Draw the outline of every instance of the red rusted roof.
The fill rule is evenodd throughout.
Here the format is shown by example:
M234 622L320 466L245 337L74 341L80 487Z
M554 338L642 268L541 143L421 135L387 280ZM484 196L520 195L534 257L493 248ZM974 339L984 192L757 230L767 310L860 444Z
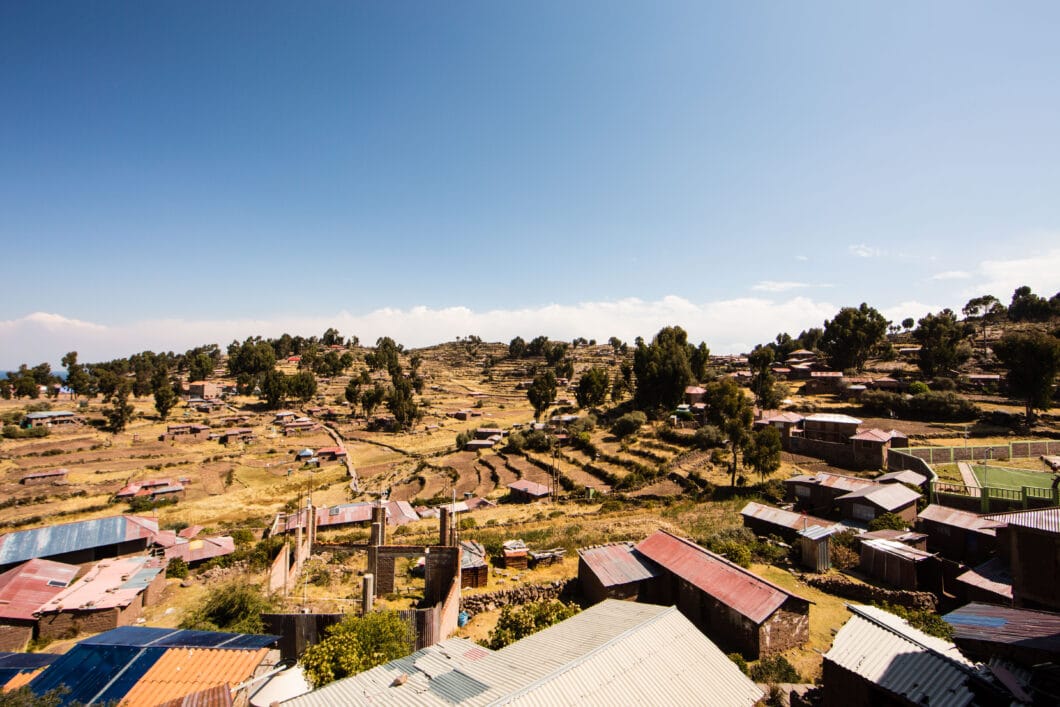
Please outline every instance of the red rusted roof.
M741 516L752 518L764 522L796 530L801 530L807 527L814 526L829 528L835 525L834 521L825 520L804 514L773 507L755 502L749 502L741 511Z
M1044 531L1055 534L1060 533L1060 506L1040 509L1017 511L1004 513L990 514L987 518L1003 525L1016 526L1031 529Z
M637 545L635 550L652 560L664 569L680 577L757 624L761 624L779 608L789 598L803 599L764 579L689 541L660 530Z
M618 586L653 578L662 575L656 563L636 553L632 542L621 542L579 549L578 553L580 558L593 573L604 587Z
M21 477L21 480L62 476L68 475L68 470L64 468L57 469L46 471L31 473Z
M0 575L0 618L30 620L34 620L34 613L72 582L79 570L78 566L46 560L33 559Z
M189 563L226 555L233 553L235 549L234 539L229 536L195 538L187 539L181 538L165 550L166 560L178 557Z
M1004 526L1004 523L966 511L934 504L928 506L918 513L918 519L961 528L992 536L996 535L996 528Z
M865 488L870 488L878 485L876 482L862 478L824 472L820 472L815 475L801 475L790 478L784 481L785 484L792 483L811 485L842 490L849 492Z

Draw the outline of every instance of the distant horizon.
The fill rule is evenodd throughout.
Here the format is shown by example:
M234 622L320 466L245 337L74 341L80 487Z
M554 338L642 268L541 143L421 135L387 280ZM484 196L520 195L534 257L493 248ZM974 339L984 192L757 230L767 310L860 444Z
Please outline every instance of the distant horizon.
M730 353L822 323L840 308L867 302L893 320L961 306L973 297L990 293L1005 302L1024 283L1046 297L1060 289L1060 41L1060 4L1033 0L1015 6L944 1L896 6L825 0L796 4L673 2L393 3L191 2L179 3L7 3L0 6L0 99L17 109L0 112L0 241L7 246L0 314L0 361L6 367L59 359L73 349L86 361L290 332L308 336L332 325L367 342L386 334L412 348L472 334L503 342L515 335L631 339L676 323L717 352Z

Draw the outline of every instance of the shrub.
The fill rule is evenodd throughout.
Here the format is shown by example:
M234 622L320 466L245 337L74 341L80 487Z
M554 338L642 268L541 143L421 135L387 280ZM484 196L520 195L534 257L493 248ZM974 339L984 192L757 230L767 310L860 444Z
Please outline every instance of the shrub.
M646 415L640 411L635 411L625 414L618 418L612 427L612 431L617 437L622 438L635 434L647 420Z
M760 659L750 670L750 678L756 682L773 684L778 683L801 683L802 679L795 668L787 659L780 655L775 655Z
M737 666L745 675L749 674L749 667L746 661L741 654L734 652L727 655L728 658L737 665Z
M837 545L830 548L830 558L832 566L840 570L846 570L856 568L860 562L860 557L858 553L851 548L841 545Z
M412 652L413 646L410 642L410 627L397 612L373 612L363 616L350 615L326 630L327 636L320 642L307 648L300 661L308 679L314 687L318 688L331 682L372 668L405 656Z
M203 601L191 611L181 624L181 628L218 631L229 631L243 633L263 633L265 629L260 615L273 609L271 602L261 592L257 585L247 584L245 580L234 580L209 593Z
M928 610L908 608L883 602L875 604L881 608L904 619L912 626L930 635L947 640L952 640L952 626L935 613Z
M931 391L927 384L921 381L915 381L909 385L908 392L913 395L918 395L929 392Z
M724 445L725 439L724 433L718 428L712 425L703 425L696 430L693 436L693 440L696 447L703 450L719 448Z
M493 650L498 650L522 638L575 615L581 610L574 604L566 604L557 600L545 600L514 607L510 605L503 607L495 628L490 632L487 647Z
M893 513L888 512L878 516L868 523L868 530L873 531L888 529L897 530L906 530L910 527L908 521Z
M166 576L178 579L183 579L188 576L189 570L187 563L181 557L175 557L168 562L166 569Z
M953 392L942 392L932 391L909 397L885 391L865 391L860 399L863 409L869 413L921 420L968 421L976 418L980 411L976 405Z

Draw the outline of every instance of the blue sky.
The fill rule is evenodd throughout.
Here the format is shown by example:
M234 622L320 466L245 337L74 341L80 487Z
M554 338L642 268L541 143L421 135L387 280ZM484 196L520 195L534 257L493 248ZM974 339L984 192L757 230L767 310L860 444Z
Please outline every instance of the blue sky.
M1018 283L1052 295L1060 286L1060 42L1060 7L1054 3L621 3L353 3L8 3L0 5L0 235L7 261L0 307L0 366L57 358L74 347L91 358L283 331L318 334L331 322L367 341L387 333L416 346L464 335L649 336L662 324L677 322L721 352L819 324L841 306L867 301L894 318L961 304L985 290L1007 299Z

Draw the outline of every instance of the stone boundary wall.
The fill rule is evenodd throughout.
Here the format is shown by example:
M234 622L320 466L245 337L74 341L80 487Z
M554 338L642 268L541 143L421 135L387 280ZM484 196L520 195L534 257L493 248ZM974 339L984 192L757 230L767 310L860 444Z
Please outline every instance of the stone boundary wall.
M857 582L843 576L831 575L807 575L801 577L802 581L824 592L864 603L884 602L912 609L936 611L938 603L937 598L929 592L891 590Z
M542 600L573 597L579 587L577 577L565 580L557 580L546 584L528 585L486 593L462 596L460 604L461 609L471 617L481 612L494 610L501 607L511 605L519 605Z

